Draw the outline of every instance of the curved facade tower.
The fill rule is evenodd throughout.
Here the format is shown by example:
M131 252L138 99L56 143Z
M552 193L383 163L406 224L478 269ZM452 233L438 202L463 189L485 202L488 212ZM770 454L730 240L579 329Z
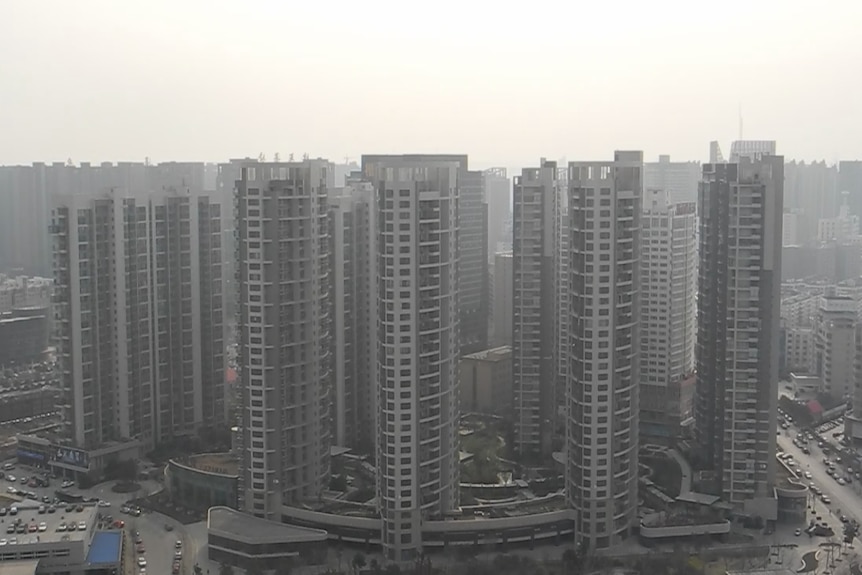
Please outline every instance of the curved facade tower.
M331 360L330 355L329 232L327 191L332 165L324 160L307 160L302 162L278 163L250 162L242 165L236 187L238 255L240 369L242 386L242 439L243 461L239 489L242 506L255 516L280 521L282 505L296 505L305 499L316 498L329 482Z
M613 162L573 162L569 164L569 230L570 262L568 406L566 487L570 504L576 513L576 540L594 550L618 545L628 537L637 519L639 338L639 234L641 210L643 161L641 152L616 152Z
M457 262L457 218L460 162L431 156L367 156L363 158L364 175L376 185L378 204L378 407L378 493L383 524L383 545L389 561L410 561L422 551L421 525L424 519L439 518L458 506L458 352L459 346Z

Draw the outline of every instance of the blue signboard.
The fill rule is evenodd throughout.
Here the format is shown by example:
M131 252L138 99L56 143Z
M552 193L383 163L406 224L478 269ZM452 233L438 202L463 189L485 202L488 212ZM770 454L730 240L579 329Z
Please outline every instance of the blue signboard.
M52 448L52 461L58 462L83 469L89 469L89 456L86 451L69 447L54 445Z

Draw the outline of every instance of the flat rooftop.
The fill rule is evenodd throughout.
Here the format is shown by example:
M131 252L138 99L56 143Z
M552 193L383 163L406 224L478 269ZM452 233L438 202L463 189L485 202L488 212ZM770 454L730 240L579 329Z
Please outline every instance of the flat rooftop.
M289 542L295 543L308 542L326 542L328 535L326 531L287 525L259 518L225 507L213 507L208 511L207 532L254 544L280 543Z
M0 538L8 538L15 537L18 545L33 543L41 543L67 541L83 541L88 539L88 531L95 527L97 511L94 505L85 505L82 512L75 511L66 512L66 506L59 506L55 513L38 514L39 503L28 501L17 503L18 513L15 517L8 514L0 518ZM21 534L7 534L6 530L10 524L14 523L18 518L26 525L38 525L43 522L46 524L46 530L42 532L36 532ZM59 525L73 522L77 524L82 521L87 524L87 531L58 531Z
M235 456L229 453L211 453L191 456L185 460L178 460L179 463L184 463L198 470L227 475L239 475L239 459Z
M39 563L39 559L33 559L31 560L27 560L3 562L3 575L35 575Z
M121 562L122 539L122 532L118 531L102 531L95 534L87 555L86 562L91 565L110 564L117 564Z

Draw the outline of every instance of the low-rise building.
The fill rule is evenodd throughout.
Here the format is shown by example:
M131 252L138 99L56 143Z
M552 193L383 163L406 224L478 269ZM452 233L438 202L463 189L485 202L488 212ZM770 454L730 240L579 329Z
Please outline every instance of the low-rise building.
M0 573L4 574L13 570L32 569L21 562L37 562L35 573L39 575L65 574L72 575L105 575L118 572L121 563L124 534L120 531L97 531L97 508L91 505L84 506L81 510L66 511L63 507L50 514L44 507L35 503L23 502L16 505L17 511L13 516L10 512L1 518L0 530Z
M21 464L48 467L56 476L86 483L95 483L104 477L106 469L110 464L129 459L139 459L142 454L142 446L140 441L110 442L96 449L87 450L71 447L54 436L30 435L18 434L17 439L17 459Z
M460 361L460 393L462 413L476 412L504 417L511 417L512 403L512 348L507 345L463 356Z
M227 453L211 453L195 455L180 459L169 460L166 472L166 486L174 500L186 507L205 511L212 507L221 507L238 508L238 492L239 460L237 454Z
M326 531L282 524L259 518L225 507L214 507L209 510L207 518L208 544L209 559L249 570L289 569L296 565L312 565L325 563L327 541L328 535Z

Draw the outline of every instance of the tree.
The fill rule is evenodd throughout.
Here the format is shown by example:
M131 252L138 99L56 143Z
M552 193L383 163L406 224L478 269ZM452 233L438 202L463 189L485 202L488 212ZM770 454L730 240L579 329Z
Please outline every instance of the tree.
M353 558L351 563L353 568L354 573L358 575L359 572L365 567L366 563L366 558L364 554L360 553L356 553Z
M369 565L371 571L373 575L382 575L383 571L377 559L376 558L372 558Z
M195 563L193 567L193 569L194 575L202 575L203 571L199 564Z
M224 563L223 562L220 566L219 571L219 575L235 575L234 569L231 565Z
M513 557L506 554L501 554L495 556L492 561L492 564L496 572L500 573L504 573L508 571L512 568L513 564Z
M424 554L425 553L420 553L415 562L414 569L414 575L432 575L433 570L431 560L429 556Z

